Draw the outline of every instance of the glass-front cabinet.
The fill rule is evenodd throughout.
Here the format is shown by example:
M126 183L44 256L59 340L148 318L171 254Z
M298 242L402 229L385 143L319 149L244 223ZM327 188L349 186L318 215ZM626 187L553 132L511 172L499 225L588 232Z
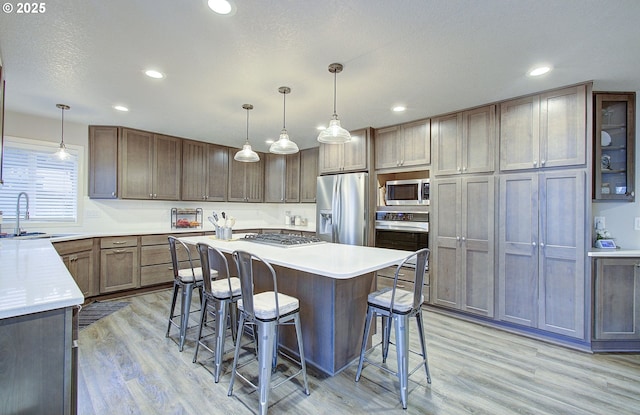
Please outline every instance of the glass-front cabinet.
M635 92L623 92L617 93L594 92L594 158L593 199L597 201L616 200L633 202L635 195L634 181L635 169Z

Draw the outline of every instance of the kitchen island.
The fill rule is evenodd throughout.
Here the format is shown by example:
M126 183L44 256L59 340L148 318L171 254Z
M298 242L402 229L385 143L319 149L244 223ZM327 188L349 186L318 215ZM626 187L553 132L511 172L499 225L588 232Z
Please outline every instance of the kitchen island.
M75 391L75 362L77 350L74 341L78 333L74 326L73 317L78 305L83 303L84 297L56 251L48 240L10 240L0 240L0 347L2 354L0 361L0 413L47 413L74 414L76 406Z
M228 242L208 236L179 238L184 242L191 244L204 243L214 247L227 254L231 271L236 267L229 255L236 250L246 250L270 262L276 271L279 292L299 298L305 359L308 364L328 375L336 375L359 355L367 306L367 295L376 288L375 275L377 270L400 263L410 252L397 250L329 243L323 243L289 247L272 246L244 240L241 234ZM297 349L294 330L281 329L279 343L293 355ZM257 268L255 278L256 291L272 290L270 279Z

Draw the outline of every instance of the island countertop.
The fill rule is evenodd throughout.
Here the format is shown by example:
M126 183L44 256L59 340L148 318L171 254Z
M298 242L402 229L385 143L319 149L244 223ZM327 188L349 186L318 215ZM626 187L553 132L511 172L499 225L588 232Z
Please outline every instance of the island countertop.
M80 290L49 240L22 240L0 239L0 318L7 318L77 305L84 303L84 296Z
M216 239L215 236L207 236L185 237L179 239L190 244L204 243L214 247L225 253L230 253L236 250L244 250L252 253L274 264L310 273L337 279L348 279L393 265L397 265L412 252L407 251L373 247L338 244L326 242L315 244L287 247L274 246L243 240L243 235L234 235L234 239L228 241Z

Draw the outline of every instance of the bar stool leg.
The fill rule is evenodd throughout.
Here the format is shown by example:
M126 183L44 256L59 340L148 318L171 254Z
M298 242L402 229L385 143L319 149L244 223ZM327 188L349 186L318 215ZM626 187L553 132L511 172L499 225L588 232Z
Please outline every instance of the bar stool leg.
M194 357L193 359L193 363L196 363L200 344L200 340L202 336L202 331L204 323L206 319L206 315L207 309L208 299L205 297L202 302L201 307L201 314L196 343L196 347Z
M228 391L228 396L232 396L234 383L236 374L239 355L240 348L241 344L241 339L244 327L245 318L244 313L240 313L240 318L238 328L238 337L236 341L234 356L233 365L232 367L230 383Z
M169 337L171 327L174 316L175 306L177 301L178 291L179 288L177 284L174 283L173 293L172 298L172 302L170 310L169 321L167 330L166 335L165 337Z
M355 380L356 382L359 381L361 375L366 348L367 340L369 335L371 324L373 317L373 310L371 306L368 305L366 318L361 349L358 367Z
M276 331L276 321L272 322L258 322L258 335L261 342L258 351L259 379L259 411L260 415L266 415L268 410L268 400L269 396L273 354Z
M224 346L226 335L227 314L228 304L228 300L217 301L216 319L216 341L214 361L215 370L214 375L214 382L218 384L222 366L222 361L224 350Z
M179 351L182 352L186 338L186 332L189 320L189 316L190 308L192 297L194 284L185 284L182 291L181 316L180 334L179 343Z
M431 379L428 364L428 359L427 355L426 344L424 334L424 327L422 313L420 310L416 315L416 319L418 328L418 334L420 338L421 345L427 379L428 384L431 384Z
M385 363L388 356L389 347L391 331L392 319L390 316L382 314L382 318L383 352L383 356L382 362Z
M407 325L408 321L408 315L396 315L394 317L396 329L396 347L397 355L398 375L400 386L400 392L403 409L407 409L408 379L408 362L409 358L408 354L409 340L409 333Z
M294 318L295 328L296 330L297 340L299 347L299 352L301 367L303 373L304 383L304 390L306 395L310 395L310 392L308 386L306 367L304 352L302 335L299 314L296 314Z

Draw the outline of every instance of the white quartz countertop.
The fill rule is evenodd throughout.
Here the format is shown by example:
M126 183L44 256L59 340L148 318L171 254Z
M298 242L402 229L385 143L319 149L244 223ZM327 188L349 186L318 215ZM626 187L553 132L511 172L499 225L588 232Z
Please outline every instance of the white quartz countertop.
M604 249L592 248L588 253L589 258L590 257L640 257L640 250L620 249Z
M225 253L230 253L236 250L244 250L252 253L268 261L273 265L278 265L306 272L325 276L337 279L346 279L398 264L412 252L408 251L330 243L326 242L322 243L288 247L272 246L243 240L241 235L234 235L234 239L229 241L219 240L211 236L185 237L179 239L190 244L205 243L216 248Z
M0 239L0 318L7 318L77 305L84 303L84 297L56 251L49 240L22 240Z

